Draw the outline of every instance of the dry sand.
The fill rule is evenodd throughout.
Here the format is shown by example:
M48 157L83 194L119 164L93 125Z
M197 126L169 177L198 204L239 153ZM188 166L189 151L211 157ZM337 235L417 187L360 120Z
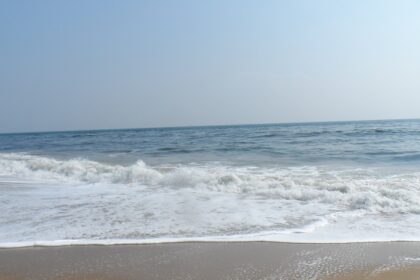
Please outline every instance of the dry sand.
M144 279L148 280L191 279L297 279L338 279L342 280L357 279L420 279L420 242L353 243L349 244L301 244L258 242L233 242L201 243L197 242L148 245L43 247L37 247L14 249L0 249L0 279L118 279Z

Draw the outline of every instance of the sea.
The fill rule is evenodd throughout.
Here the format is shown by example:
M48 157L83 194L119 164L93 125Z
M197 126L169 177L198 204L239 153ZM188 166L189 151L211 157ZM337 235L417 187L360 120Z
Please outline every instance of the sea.
M317 243L392 241L420 241L420 120L385 120L374 121L243 125L56 132L0 134L0 247L46 246L88 244L139 244L198 241L261 241Z

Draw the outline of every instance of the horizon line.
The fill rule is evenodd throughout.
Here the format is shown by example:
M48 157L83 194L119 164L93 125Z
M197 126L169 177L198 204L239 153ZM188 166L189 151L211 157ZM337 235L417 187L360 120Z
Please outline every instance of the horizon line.
M186 125L164 126L137 127L116 128L80 129L59 130L41 131L31 131L9 132L0 132L0 135L27 134L36 134L59 133L84 132L103 131L135 130L160 129L172 129L193 128L216 127L232 127L237 126L268 125L291 125L325 123L335 123L358 122L381 121L401 121L420 120L420 118L392 118L388 119L371 119L353 120L321 121L308 121L286 122L278 122L256 123L223 124L196 125Z

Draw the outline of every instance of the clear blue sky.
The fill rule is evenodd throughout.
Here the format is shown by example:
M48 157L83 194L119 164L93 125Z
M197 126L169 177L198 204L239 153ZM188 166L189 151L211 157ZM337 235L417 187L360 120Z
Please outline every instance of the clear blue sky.
M12 1L0 0L0 132L193 125L344 120L403 118L420 118L420 1L342 1L338 0L322 1L111 1Z

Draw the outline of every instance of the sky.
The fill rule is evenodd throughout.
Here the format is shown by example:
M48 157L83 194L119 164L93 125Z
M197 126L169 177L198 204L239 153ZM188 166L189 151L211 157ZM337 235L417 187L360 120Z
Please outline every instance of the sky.
M0 0L0 132L12 132L203 125L384 119L420 118L420 1L353 0L279 1L216 0L212 1L158 1L55 0L49 1Z

